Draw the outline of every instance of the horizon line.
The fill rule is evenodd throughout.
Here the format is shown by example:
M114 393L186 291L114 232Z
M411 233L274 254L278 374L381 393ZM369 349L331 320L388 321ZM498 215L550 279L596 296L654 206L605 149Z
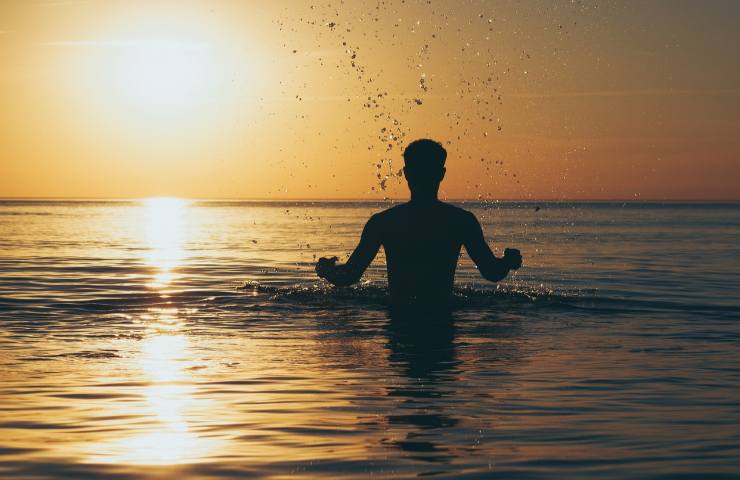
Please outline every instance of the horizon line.
M269 198L263 197L192 197L173 195L152 195L148 196L114 197L78 197L64 196L60 197L30 196L20 196L8 197L0 196L0 201L12 201L17 200L24 201L133 201L157 198L174 198L195 201L210 201L275 202L362 202L375 203L408 201L409 197L398 197L378 199L370 198L360 198L290 197ZM445 198L440 200L447 202L524 202L528 203L547 202L622 203L643 203L647 202L656 203L660 202L669 203L740 203L740 198L724 198L712 199L690 198L564 198L539 198Z

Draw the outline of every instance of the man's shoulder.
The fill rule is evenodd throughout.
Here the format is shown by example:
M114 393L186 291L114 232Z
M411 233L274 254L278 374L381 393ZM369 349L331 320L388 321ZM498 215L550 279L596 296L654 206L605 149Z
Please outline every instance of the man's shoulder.
M402 203L381 211L371 216L371 219L383 220L388 219L395 217L399 215L403 215L406 211L409 203Z
M440 202L445 214L458 219L462 221L468 221L476 219L475 215L471 212L465 209L449 203L444 202Z

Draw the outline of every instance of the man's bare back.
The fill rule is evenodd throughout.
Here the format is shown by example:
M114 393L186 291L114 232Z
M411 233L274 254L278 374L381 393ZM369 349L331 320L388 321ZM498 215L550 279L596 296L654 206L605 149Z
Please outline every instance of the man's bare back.
M404 155L406 159L405 173L412 195L411 201L373 215L365 225L359 244L346 264L336 265L337 257L319 259L316 268L317 274L337 286L346 286L357 282L383 245L386 257L389 289L393 304L447 304L451 296L457 262L463 245L485 279L496 282L521 265L519 250L507 249L503 258L496 258L486 242L480 224L471 212L437 200L437 191L445 171L443 166L446 153L440 145L430 140L420 140L409 145ZM441 162L423 163L428 156L442 157Z

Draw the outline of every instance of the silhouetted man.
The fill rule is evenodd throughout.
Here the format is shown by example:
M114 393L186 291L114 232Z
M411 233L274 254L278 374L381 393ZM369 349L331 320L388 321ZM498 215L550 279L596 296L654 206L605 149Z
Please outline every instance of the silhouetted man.
M337 257L328 258L322 257L316 264L317 275L338 286L347 286L357 282L383 245L387 261L388 283L393 306L449 306L458 258L463 245L485 279L496 282L506 277L509 271L519 269L522 260L519 250L506 248L503 258L495 257L485 240L480 224L472 213L438 200L438 189L446 171L444 167L447 152L439 143L424 138L410 143L404 152L405 166L403 170L411 193L411 201L373 215L365 226L359 243L346 264L336 265Z

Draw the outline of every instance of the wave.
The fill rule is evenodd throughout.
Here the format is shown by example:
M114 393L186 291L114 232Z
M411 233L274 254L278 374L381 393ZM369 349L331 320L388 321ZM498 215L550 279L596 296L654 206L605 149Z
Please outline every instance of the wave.
M389 299L385 284L368 282L357 286L338 288L319 283L280 285L251 281L238 285L226 286L221 289L203 288L172 291L165 294L153 291L111 292L106 293L83 291L50 292L47 297L40 291L31 296L0 298L0 312L39 316L48 313L53 315L97 312L128 313L174 309L198 311L202 314L227 312L234 313L245 312L257 307L262 312L291 310L297 313L304 309L316 309L351 308L359 310L381 310L386 308ZM584 313L607 316L666 313L676 313L736 318L739 309L731 305L705 304L607 295L596 289L555 289L542 285L516 285L483 288L475 286L459 286L454 291L454 305L456 310L473 311L546 311L575 314Z
M244 284L222 289L185 289L165 293L150 291L134 291L128 292L112 291L105 293L91 291L87 289L59 291L49 291L49 296L45 296L43 291L21 297L0 297L0 311L5 311L29 308L74 311L114 311L134 308L195 307L229 307L237 308L249 304L258 303L262 306L293 304L297 306L321 306L352 305L363 308L382 308L389 302L386 285L369 283L351 287L337 288L317 283L285 285L274 285L256 282L245 282ZM460 307L482 307L506 304L564 304L583 297L584 292L559 292L543 287L520 286L505 288L485 289L468 286L456 288L454 298Z

